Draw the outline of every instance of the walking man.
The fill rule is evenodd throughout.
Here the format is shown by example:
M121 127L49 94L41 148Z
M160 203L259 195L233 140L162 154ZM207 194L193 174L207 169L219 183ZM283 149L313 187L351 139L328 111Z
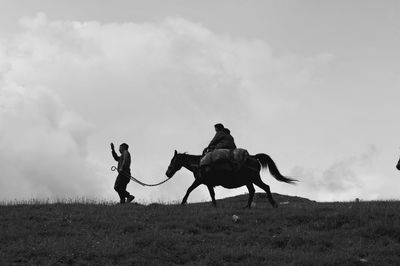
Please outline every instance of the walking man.
M129 183L131 175L130 167L131 163L131 158L130 154L128 150L129 148L128 144L124 143L120 145L119 150L122 156L118 156L115 151L113 142L111 144L112 156L118 163L117 171L118 169L118 175L115 182L114 189L118 194L120 198L120 203L123 204L126 202L130 203L135 197L129 193L126 189L128 183Z

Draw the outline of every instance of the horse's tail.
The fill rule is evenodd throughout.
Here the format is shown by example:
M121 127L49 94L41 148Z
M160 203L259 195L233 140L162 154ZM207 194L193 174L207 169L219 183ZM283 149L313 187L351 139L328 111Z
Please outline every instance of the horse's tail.
M260 163L263 169L264 168L268 168L270 173L273 177L279 181L287 183L294 184L297 180L287 177L283 176L279 171L275 163L270 156L266 154L260 153L261 154L256 154L255 157Z

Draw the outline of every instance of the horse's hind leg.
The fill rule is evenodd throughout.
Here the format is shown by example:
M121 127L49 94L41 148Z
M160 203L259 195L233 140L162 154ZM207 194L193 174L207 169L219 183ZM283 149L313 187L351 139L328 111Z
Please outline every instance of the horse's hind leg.
M215 192L213 187L209 185L207 185L212 201L214 207L215 207L217 206L215 198Z
M187 199L190 193L201 184L200 180L199 182L198 179L195 179L195 181L193 183L188 189L183 199L181 204L183 205L184 204L187 202Z
M253 183L265 191L267 195L267 197L269 201L274 208L277 208L278 206L278 205L273 198L270 189L270 187L262 181L260 176L258 176L254 181Z
M245 205L245 208L249 208L249 209L251 208L251 204L253 200L255 191L255 189L252 183L246 185L248 189L249 193L248 202L246 207Z

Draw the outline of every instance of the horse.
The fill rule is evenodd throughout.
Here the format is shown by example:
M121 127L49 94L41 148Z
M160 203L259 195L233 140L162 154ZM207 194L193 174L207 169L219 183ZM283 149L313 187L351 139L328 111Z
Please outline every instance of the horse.
M273 198L270 191L270 187L261 180L260 171L263 169L268 168L271 175L279 181L291 184L293 184L298 180L283 176L279 171L275 163L269 155L261 153L249 157L241 168L237 171L226 170L222 166L221 168L215 167L209 171L203 172L200 166L201 155L192 155L185 153L179 153L175 150L174 155L166 172L166 176L170 178L183 167L192 172L195 178L194 182L192 184L188 189L181 203L182 205L186 204L189 194L197 187L202 184L206 185L209 191L212 201L213 207L217 206L215 198L214 186L221 186L230 189L246 186L249 192L248 202L247 203L246 208L251 208L251 203L252 203L255 191L254 185L258 186L266 192L268 200L275 209L278 205Z

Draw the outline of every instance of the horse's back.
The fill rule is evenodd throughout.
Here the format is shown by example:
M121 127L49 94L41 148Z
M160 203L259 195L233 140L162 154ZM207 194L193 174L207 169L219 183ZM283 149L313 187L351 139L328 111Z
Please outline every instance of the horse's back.
M224 162L230 162L231 164L236 166L236 169L232 169L235 170L239 170L245 163L250 156L247 150L239 148L233 150L225 149L217 149L208 153L204 155L200 162L200 166L215 166L220 164Z

